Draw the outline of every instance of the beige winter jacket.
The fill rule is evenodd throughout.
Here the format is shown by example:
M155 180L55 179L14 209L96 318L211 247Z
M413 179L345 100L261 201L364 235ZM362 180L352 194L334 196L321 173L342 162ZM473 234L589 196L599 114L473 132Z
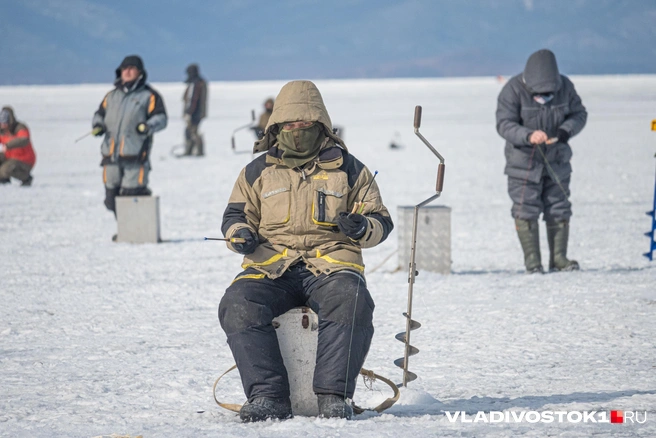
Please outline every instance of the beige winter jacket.
M255 144L267 152L254 160L242 170L236 182L223 218L222 231L226 237L232 237L237 230L247 227L258 234L260 243L255 252L244 257L242 267L254 269L272 279L281 276L289 266L302 259L315 275L348 269L364 273L361 248L373 247L384 240L393 229L393 224L370 171L341 145L341 140L332 133L332 126L318 89L310 81L295 81L284 86L276 100L276 104L263 139ZM319 122L325 126L327 136L317 157L302 168L291 169L283 164L281 158L282 152L275 143L275 128L277 123L302 120ZM353 241L337 229L338 213L351 211L355 203L361 201L369 186L363 212L368 222L367 230L361 239ZM235 249L228 243L229 249Z

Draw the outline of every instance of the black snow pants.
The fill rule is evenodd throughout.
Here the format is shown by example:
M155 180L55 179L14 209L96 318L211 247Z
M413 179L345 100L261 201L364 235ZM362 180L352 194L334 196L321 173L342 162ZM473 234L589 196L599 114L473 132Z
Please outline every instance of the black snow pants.
M319 323L317 355L312 389L318 394L333 394L352 398L359 372L364 363L374 332L372 321L374 304L363 277L355 271L345 270L326 275L316 276L305 268L305 264L301 262L291 267L283 276L273 280L252 269L241 272L228 288L219 305L219 319L239 370L245 393L249 401L259 397L290 397L289 383L272 320L295 307L308 306L318 315Z

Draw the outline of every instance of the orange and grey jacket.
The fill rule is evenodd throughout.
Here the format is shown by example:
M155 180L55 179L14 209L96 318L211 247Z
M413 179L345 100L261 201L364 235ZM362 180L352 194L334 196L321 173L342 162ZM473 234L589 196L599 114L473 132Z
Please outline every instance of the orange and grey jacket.
M101 124L105 127L105 137L101 147L101 151L103 158L102 164L114 163L121 161L147 161L152 147L152 134L165 128L167 124L167 116L163 100L159 94L146 83L146 72L141 76L133 86L127 88L119 80L120 71L117 70L117 77L116 88L109 92L102 101L92 120L92 125ZM149 130L147 134L139 133L136 128L140 123L147 123Z

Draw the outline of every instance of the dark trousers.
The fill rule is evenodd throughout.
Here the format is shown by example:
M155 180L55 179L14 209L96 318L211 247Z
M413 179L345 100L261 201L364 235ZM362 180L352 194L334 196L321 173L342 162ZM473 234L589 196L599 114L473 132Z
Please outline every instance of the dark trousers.
M30 174L32 166L21 161L13 159L6 159L4 154L0 153L0 179L6 180L12 177L18 179L22 182L27 182L30 178Z
M568 198L570 194L569 186L570 182L570 174L559 176L560 186L545 169L541 178L538 183L518 178L508 177L508 192L513 202L511 213L514 218L526 220L537 220L542 212L545 222L555 222L567 221L572 215L571 204Z
M198 131L200 120L196 121L192 120L187 125L185 131L185 150L184 155L189 155L204 156L204 144L202 136L200 135Z
M226 291L219 306L219 319L239 370L245 393L249 401L259 397L290 397L289 383L272 320L295 307L308 306L318 315L319 325L317 354L313 385L314 392L318 394L335 394L352 398L359 372L364 363L374 332L372 321L374 304L363 277L354 271L340 271L327 275L315 276L301 263L291 267L283 276L274 280L267 278L239 278L249 274L258 274L256 270L249 269L240 274Z

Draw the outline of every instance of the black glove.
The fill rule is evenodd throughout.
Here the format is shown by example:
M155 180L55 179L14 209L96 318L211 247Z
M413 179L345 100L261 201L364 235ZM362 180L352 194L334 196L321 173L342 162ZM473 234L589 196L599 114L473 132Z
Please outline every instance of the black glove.
M567 143L570 137L570 134L566 131L562 129L558 129L557 134L558 141L562 143Z
M145 123L139 123L136 128L137 132L141 134L148 134L149 130L149 128L147 124Z
M253 253L259 244L259 240L257 235L247 228L241 228L234 233L231 237L236 238L241 238L245 239L245 243L231 243L234 249L241 254L246 255Z
M347 236L354 240L358 240L365 234L368 223L367 219L362 214L354 213L350 214L345 212L341 212L337 224L338 228Z
M104 134L106 130L104 125L100 123L97 123L93 125L92 134L95 136L100 136Z

